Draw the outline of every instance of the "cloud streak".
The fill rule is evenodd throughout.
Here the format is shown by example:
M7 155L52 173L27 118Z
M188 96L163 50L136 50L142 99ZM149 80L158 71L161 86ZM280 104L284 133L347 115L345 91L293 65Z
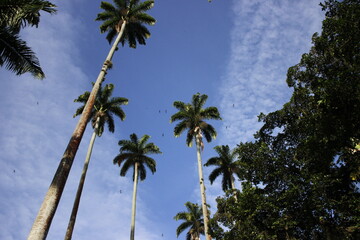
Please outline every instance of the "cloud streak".
M233 9L234 25L231 34L231 51L227 69L222 79L221 94L222 98L220 107L224 121L220 135L222 144L228 144L234 146L241 141L248 141L253 139L253 135L261 125L257 120L257 115L261 112L267 113L280 108L290 96L290 92L285 83L287 69L298 62L302 53L309 51L312 33L320 30L322 14L315 1L268 1L258 0L256 1L233 1Z

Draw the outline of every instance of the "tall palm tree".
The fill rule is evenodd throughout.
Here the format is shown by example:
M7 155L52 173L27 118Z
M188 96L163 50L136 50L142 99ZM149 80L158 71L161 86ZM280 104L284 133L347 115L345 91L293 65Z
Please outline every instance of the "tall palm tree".
M216 168L210 173L209 178L211 185L215 180L215 179L221 175L223 175L222 182L222 187L223 191L231 189L235 190L234 174L240 178L240 171L239 166L236 160L237 155L238 155L237 151L230 151L229 145L222 145L214 147L215 151L219 154L217 155L219 156L210 158L203 166L216 166Z
M170 122L179 121L174 129L174 134L177 138L183 131L187 130L187 136L186 141L187 145L191 147L194 139L195 139L197 150L197 154L199 178L201 197L202 203L202 207L204 219L205 231L206 240L210 240L211 238L208 232L209 216L206 202L206 198L204 180L202 168L201 152L204 146L202 139L203 135L208 142L216 138L216 132L213 126L204 121L207 120L221 120L221 118L217 108L213 107L203 108L203 107L208 97L209 96L198 93L192 96L192 102L188 104L180 101L175 101L172 105L180 111L171 116Z
M142 182L146 177L146 170L145 166L150 169L153 174L156 172L156 163L154 159L147 156L147 155L152 154L157 154L161 153L160 149L153 143L147 143L150 137L151 136L145 135L139 139L135 133L130 135L130 140L120 140L118 144L119 144L120 148L120 153L114 158L113 163L119 165L119 167L122 165L120 172L120 176L125 176L131 166L133 169L133 177L134 185L133 189L132 206L131 228L130 235L130 240L134 240L135 230L135 223L136 201L136 197L138 181L138 177Z
M45 75L40 66L39 61L35 54L19 36L20 30L28 25L38 27L40 20L40 11L43 11L52 14L56 12L55 5L48 1L38 0L2 0L0 3L0 66L4 66L9 70L14 72L18 75L28 72L32 74L35 78L43 79Z
M113 133L115 129L113 114L123 121L125 118L125 114L120 106L128 104L128 99L120 97L111 97L114 88L114 84L108 84L103 88L100 87L98 95L95 103L94 108L91 114L92 125L94 129L90 142L83 168L82 174L80 179L78 188L74 202L72 211L67 230L65 237L65 240L70 240L72 236L82 192L91 155L96 136L101 136L103 132L105 123L107 125L109 131ZM88 99L91 92L86 92L73 101L83 103L84 105L78 108L73 116L75 117L81 114Z
M149 32L145 30L144 24L154 25L155 19L145 13L145 12L153 7L154 1L147 1L140 3L139 0L114 0L116 7L111 7L111 4L102 1L101 6L105 11L99 14L96 20L106 20L100 28L101 32L110 31L107 37L109 41L111 36L110 32L118 34L107 56L87 101L82 114L78 122L66 148L53 179L47 192L34 223L29 235L28 239L31 240L45 239L51 224L54 215L59 202L73 162L75 156L93 108L96 96L98 92L100 84L103 81L108 69L112 66L111 60L120 41L125 42L129 42L130 46L134 47L133 41L139 41L139 44L145 44L144 38L150 37ZM112 24L107 24L112 21ZM131 29L133 27L136 29Z
M178 221L179 220L185 220L178 227L176 231L177 237L184 231L189 228L190 228L186 235L186 240L199 240L200 238L200 234L204 234L204 221L202 211L200 207L196 204L190 202L186 202L185 204L187 211L185 211L177 213L174 219Z

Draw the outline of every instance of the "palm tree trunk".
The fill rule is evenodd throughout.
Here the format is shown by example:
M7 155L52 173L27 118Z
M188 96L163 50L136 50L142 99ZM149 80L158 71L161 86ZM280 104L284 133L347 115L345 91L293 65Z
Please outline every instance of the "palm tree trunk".
M81 177L79 183L76 195L74 202L73 207L68 226L66 234L64 239L67 240L71 240L74 227L76 220L78 210L80 202L80 200L83 188L86 176L88 167L90 160L94 143L96 138L98 126L99 126L100 117L98 117L96 121L95 127L89 145L87 153L85 160Z
M232 193L233 191L235 201L237 201L236 190L234 181L234 177L232 176L231 176L231 181Z
M67 146L57 170L46 194L28 237L28 240L45 240L58 205L70 171L74 158L76 154L84 132L92 110L99 87L104 78L108 69L117 46L123 34L126 25L126 21L124 21L121 27L121 29L114 43L111 48L100 72L94 85L84 109Z
M201 140L199 134L196 134L196 142L197 152L198 168L199 178L201 197L202 203L202 207L204 222L204 228L206 240L211 240L211 236L210 236L208 231L209 221L209 217L207 205L206 201L206 197L204 180L202 168L201 149Z
M138 164L136 161L134 168L134 182L133 191L132 204L132 208L131 225L130 240L134 240L135 230L135 224L136 206L136 196L137 192L138 176Z

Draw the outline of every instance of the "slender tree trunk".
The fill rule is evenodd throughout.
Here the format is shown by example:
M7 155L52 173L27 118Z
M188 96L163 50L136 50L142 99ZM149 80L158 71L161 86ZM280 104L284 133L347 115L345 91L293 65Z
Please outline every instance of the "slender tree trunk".
M231 177L231 183L232 191L234 195L234 198L237 202L236 190L234 181L234 177L232 175Z
M135 232L135 224L136 206L136 196L137 192L138 176L138 164L136 161L134 168L134 184L133 189L132 204L132 208L131 225L130 240L134 240Z
M234 178L235 177L231 176L231 184L232 190L233 190L237 189L235 187L234 181Z
M196 134L196 142L197 152L198 168L199 178L201 197L202 203L202 207L204 222L204 228L206 240L211 240L211 236L210 236L208 231L209 221L209 217L207 205L206 200L205 186L202 168L201 149L201 140L199 134Z
M67 146L54 177L46 194L28 237L28 240L45 240L58 205L70 171L72 164L80 143L94 104L97 93L111 62L112 58L126 26L126 21L124 21L121 27L121 29L114 43L111 48L100 72L94 85L83 111Z
M93 147L96 137L96 133L99 126L99 122L100 118L99 116L96 121L95 127L89 145L87 153L85 160L81 177L79 183L71 214L69 221L68 226L64 240L71 240L74 227L76 220L78 210L82 193L83 188L87 172L87 171L91 156Z

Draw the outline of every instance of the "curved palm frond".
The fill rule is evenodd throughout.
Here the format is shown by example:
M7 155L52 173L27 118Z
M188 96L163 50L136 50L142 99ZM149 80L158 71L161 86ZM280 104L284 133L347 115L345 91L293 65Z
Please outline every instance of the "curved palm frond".
M34 52L27 46L26 42L20 39L17 33L14 32L11 28L7 27L0 28L0 66L5 65L5 68L13 72L17 75L23 74L27 72L31 73L35 78L42 79L46 76L45 75L40 66L39 61Z
M216 168L210 173L209 177L210 183L213 184L213 183L216 179L218 177L222 174L222 170L224 170L220 168Z

